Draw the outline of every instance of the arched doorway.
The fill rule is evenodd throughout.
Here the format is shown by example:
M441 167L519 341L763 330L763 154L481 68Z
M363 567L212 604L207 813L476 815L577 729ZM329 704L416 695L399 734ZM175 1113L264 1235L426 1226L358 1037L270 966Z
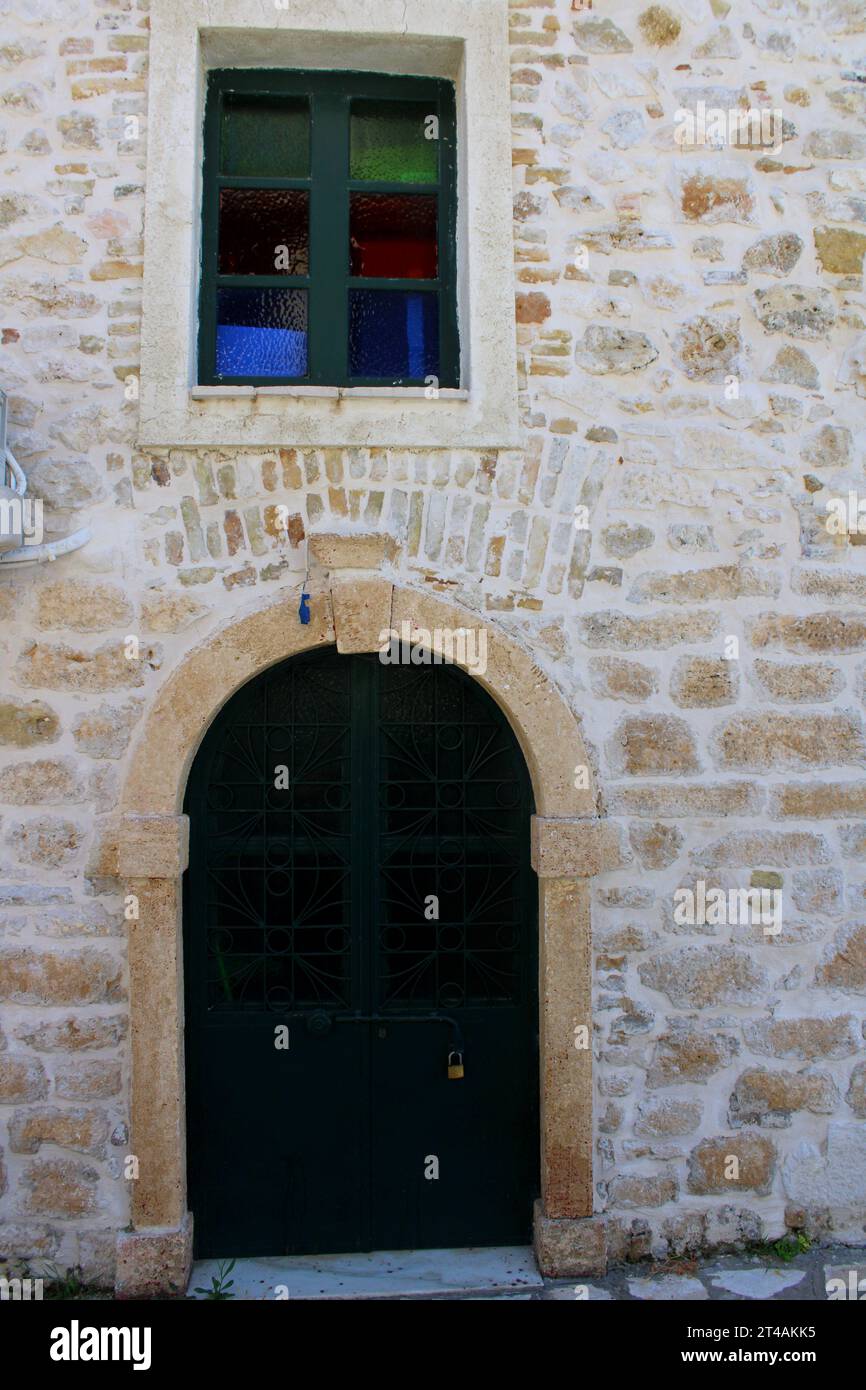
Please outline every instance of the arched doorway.
M139 909L129 931L131 1139L140 1177L130 1185L130 1225L117 1234L117 1296L138 1297L185 1287L191 1270L193 1222L188 1203L182 940L182 888L188 861L189 817L182 813L189 772L206 732L228 700L249 681L292 655L336 645L343 653L376 652L384 629L410 628L412 642L428 646L432 635L478 627L487 637L486 669L472 678L504 713L529 767L536 807L531 834L531 861L538 880L541 1196L535 1212L535 1245L546 1274L596 1273L605 1261L604 1217L593 1215L592 1148L592 1051L575 1047L574 1027L592 1020L590 955L592 878L622 864L619 829L599 813L599 792L578 720L560 691L521 644L498 624L438 595L421 593L374 572L383 560L351 535L323 534L316 537L333 576L310 579L310 624L298 623L299 589L286 589L211 619L209 628L164 677L129 757L118 814L100 846L101 862Z
M531 1238L533 1200L539 1191L537 887L530 863L531 784L523 757L507 719L478 683L452 664L383 663L377 655L342 655L330 646L290 658L256 676L228 700L201 741L186 789L191 844L183 911L189 1200L198 1255L214 1257L525 1243Z

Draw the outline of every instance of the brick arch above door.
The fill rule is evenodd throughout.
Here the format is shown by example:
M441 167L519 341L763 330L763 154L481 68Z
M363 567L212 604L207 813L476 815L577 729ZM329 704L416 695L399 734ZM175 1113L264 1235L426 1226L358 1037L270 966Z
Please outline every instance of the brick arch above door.
M422 647L443 650L451 635L469 630L485 637L485 662L464 663L459 640L450 653L500 705L517 737L531 775L537 811L532 828L532 861L539 880L542 1197L535 1227L541 1265L549 1273L571 1273L573 1251L596 1239L584 1220L592 1215L592 1139L590 947L590 877L620 862L616 828L597 816L593 773L577 719L562 694L518 642L497 626L446 599L403 587L387 577L385 537L319 536L311 538L310 623L299 623L297 588L245 611L190 650L159 690L134 749L122 795L117 838L117 875L138 901L138 918L130 923L129 950L132 1085L131 1152L138 1158L138 1178L131 1186L131 1227L118 1236L117 1294L131 1296L183 1285L191 1259L191 1219L186 1205L181 883L187 862L188 822L181 810L188 773L205 731L230 696L251 678L293 654L335 644L342 653L378 651L391 631ZM575 1028L585 1024L590 1046L575 1045Z

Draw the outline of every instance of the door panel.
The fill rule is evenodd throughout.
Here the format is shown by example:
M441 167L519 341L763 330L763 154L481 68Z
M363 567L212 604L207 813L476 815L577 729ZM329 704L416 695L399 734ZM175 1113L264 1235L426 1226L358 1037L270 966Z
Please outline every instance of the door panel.
M538 1177L538 1085L535 885L528 858L531 792L523 759L504 717L476 683L452 666L385 665L374 656L340 656L332 648L284 662L239 691L217 717L200 746L187 789L192 848L185 888L189 1185L198 1255L213 1257L519 1243L527 1240ZM462 1051L465 1078L447 1079L448 1056ZM288 1030L288 1048L274 1046L280 1028ZM424 1176L435 1158L439 1177Z
M204 1257L363 1248L364 1235L355 1198L355 1175L363 1163L364 1082L368 1069L363 1052L364 1039L337 1035L304 1047L294 1029L288 1054L274 1051L272 1019L266 1019L257 1027L217 1027L208 1031L197 1088L206 1096L206 1105L190 1115L190 1187L197 1232L195 1249ZM312 1168L307 1123L315 1116L316 1162ZM340 1079L340 1090L322 1096L324 1078Z
M523 1031L514 1018L513 1045L505 1043L508 1025L504 1019L489 1024L478 1014L461 1015L466 1043L464 1081L447 1080L444 1030L431 1023L392 1028L386 1041L374 1039L373 1136L373 1202L379 1216L377 1249L395 1249L526 1243L530 1237L529 1195L533 1189L536 1134L526 1135L526 1120L513 1098L531 1091L530 1069L535 1059L525 1046ZM438 1159L438 1180L424 1177L424 1159ZM400 1200L392 1205L390 1193L396 1179Z

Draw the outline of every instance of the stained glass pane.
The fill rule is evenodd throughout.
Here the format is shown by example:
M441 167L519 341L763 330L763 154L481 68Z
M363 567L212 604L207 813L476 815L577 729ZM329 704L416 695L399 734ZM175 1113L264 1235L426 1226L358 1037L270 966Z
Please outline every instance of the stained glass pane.
M349 340L350 376L362 377L424 380L429 375L439 374L438 294L400 291L351 290Z
M278 274L305 275L309 274L309 194L299 190L223 189L220 194L219 249L219 273L224 274L245 274L268 275Z
M437 274L437 199L431 196L351 193L350 198L350 266L352 276L435 279Z
M235 289L218 289L217 322L216 375L226 377L304 377L307 372L307 291L295 289Z
M350 178L388 182L431 183L438 182L438 132L435 109L429 103L359 99L352 102Z
M309 105L307 99L263 97L225 94L221 119L221 147L220 170L223 175L238 176L305 178L309 176Z

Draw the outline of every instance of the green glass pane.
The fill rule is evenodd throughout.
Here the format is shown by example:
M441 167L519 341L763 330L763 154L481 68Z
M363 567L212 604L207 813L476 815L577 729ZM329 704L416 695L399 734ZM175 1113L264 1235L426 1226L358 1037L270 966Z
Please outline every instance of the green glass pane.
M261 97L226 94L223 101L221 124L221 174L232 176L304 178L309 177L309 158L310 132L309 105L306 99Z
M438 182L438 121L434 103L371 100L363 99L352 102L350 175L353 179L385 182L434 183Z

